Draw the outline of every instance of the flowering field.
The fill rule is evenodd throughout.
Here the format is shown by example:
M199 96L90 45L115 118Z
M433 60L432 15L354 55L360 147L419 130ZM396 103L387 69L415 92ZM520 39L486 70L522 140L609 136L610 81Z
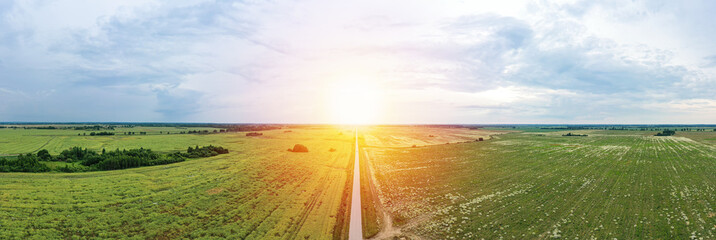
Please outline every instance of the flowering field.
M327 127L270 130L258 137L248 137L243 133L165 135L89 137L63 132L68 130L0 130L0 153L10 154L34 151L45 142L61 146L73 144L94 149L135 146L155 149L159 151L184 150L189 146L211 144L229 148L229 154L166 165L111 171L79 173L0 173L0 239L68 239L79 238L112 239L137 239L224 238L228 239L305 238L319 239L344 238L348 214L345 209L345 197L351 193L346 188L352 169L353 135L351 130ZM294 153L285 151L299 142L309 148L309 153ZM171 131L157 127L157 131Z
M584 131L589 137L562 137L563 132L540 133L516 132L500 135L489 141L436 145L413 148L369 147L365 149L376 181L378 195L389 224L384 224L382 238L394 236L434 239L537 239L555 238L580 239L716 239L716 145L716 133L711 132L678 134L671 137L656 137L650 132L618 131Z

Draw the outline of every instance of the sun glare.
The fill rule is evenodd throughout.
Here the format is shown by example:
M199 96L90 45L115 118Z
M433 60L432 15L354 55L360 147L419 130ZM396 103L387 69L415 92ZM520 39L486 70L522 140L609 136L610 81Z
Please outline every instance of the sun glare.
M331 93L329 99L334 122L341 124L369 124L376 123L381 112L382 90L377 84L371 82L366 79L356 78L345 80L334 83L331 89Z

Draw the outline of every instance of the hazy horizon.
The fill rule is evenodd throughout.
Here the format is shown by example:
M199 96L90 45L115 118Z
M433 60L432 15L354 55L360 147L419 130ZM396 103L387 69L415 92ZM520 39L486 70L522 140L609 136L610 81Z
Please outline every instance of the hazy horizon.
M102 121L98 122L90 121L68 122L39 122L17 121L0 122L0 125L54 125L52 124L61 125L92 124L105 124L109 125L124 124L135 124L139 125L154 124L176 124L199 125L205 124L210 125L287 125L308 126L315 125L338 126L427 126L485 126L489 127L494 126L650 126L660 127L677 126L703 126L705 127L716 126L716 124L712 123L678 124L680 123L656 123L652 124L642 123L616 123L612 124L602 123L395 123L397 124L381 123L353 124L331 123L292 123L288 122L278 123L263 123L241 122L120 122Z
M671 2L667 1L509 1L501 3L406 1L365 1L345 3L322 1L300 1L250 2L197 0L175 1L7 1L0 3L0 122L209 122L264 123L469 124L711 124L716 117L716 52L714 18L715 2L703 1Z

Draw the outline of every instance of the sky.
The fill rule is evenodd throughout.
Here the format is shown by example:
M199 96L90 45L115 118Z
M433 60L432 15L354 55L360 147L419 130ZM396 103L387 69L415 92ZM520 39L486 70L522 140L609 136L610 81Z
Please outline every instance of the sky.
M716 123L716 1L299 1L221 1L197 0L145 1L16 0L0 2L0 121L67 122L107 121L118 122L193 122L260 123L511 124L519 123L614 124L683 124Z

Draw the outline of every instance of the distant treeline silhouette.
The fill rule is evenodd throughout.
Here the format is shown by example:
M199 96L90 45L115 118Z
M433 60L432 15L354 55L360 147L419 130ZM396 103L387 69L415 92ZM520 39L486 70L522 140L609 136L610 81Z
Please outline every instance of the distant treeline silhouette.
M582 137L586 137L589 135L585 134L574 134L570 132L571 133L564 134L561 136L575 136Z
M661 132L656 134L655 136L670 136L675 135L676 131L672 130L670 130L666 129L668 130L664 130Z

